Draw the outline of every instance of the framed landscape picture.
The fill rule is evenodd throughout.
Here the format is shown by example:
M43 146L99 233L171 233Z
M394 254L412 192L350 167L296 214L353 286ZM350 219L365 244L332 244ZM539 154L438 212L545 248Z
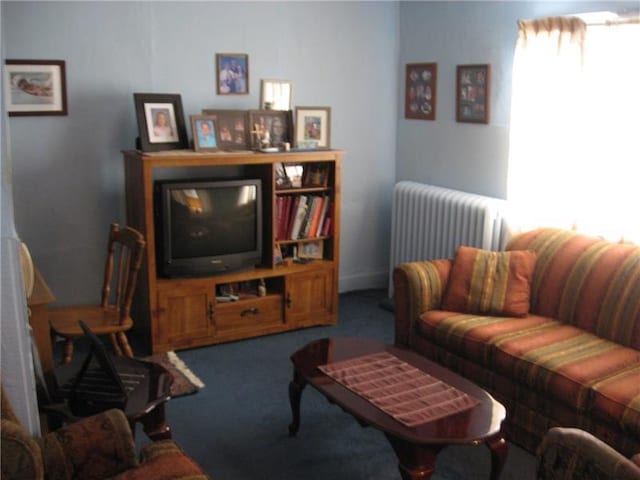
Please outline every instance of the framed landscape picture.
M216 118L218 128L219 148L225 150L248 150L248 134L249 130L247 125L248 115L246 110L228 110L206 109L201 112Z
M406 65L405 117L411 119L435 120L436 116L437 78L437 63L415 63Z
M162 94L134 93L134 97L140 138L140 150L145 151L156 151L188 148L188 142L180 94Z
M65 62L61 60L6 60L4 76L4 95L8 116L67 115L67 100Z
M330 148L330 131L331 111L330 107L313 107L302 106L296 107L295 120L295 129L296 147L302 149Z
M249 60L247 54L227 53L216 54L217 88L218 95L230 95L249 94Z
M464 123L476 123L489 124L490 70L490 65L486 64L479 65L461 65L457 66L456 94L456 121Z

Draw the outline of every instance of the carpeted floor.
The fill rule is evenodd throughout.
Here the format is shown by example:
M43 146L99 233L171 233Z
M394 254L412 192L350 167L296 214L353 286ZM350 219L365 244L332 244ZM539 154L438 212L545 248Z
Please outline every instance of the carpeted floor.
M173 432L173 437L215 480L400 480L395 455L383 434L371 428L363 428L349 415L330 403L310 386L302 395L300 431L296 437L289 437L287 428L291 418L288 396L288 386L292 371L289 355L310 341L329 336L364 336L391 343L393 339L393 314L379 306L385 295L383 290L349 292L340 296L339 325L331 327L315 327L282 334L177 352L179 356L206 386L193 395L172 399L167 406L167 416ZM439 455L434 480L478 480L488 478L490 463L489 453L485 446L458 446L445 448ZM534 480L535 457L511 444L502 480ZM138 443L143 444L149 441L138 431Z

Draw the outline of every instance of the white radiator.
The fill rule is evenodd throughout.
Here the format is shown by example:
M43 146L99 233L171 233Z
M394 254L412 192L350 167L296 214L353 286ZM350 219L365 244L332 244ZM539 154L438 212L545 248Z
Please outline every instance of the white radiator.
M504 214L506 202L503 200L435 186L408 181L402 181L395 184L393 197L389 286L389 297L393 295L392 273L395 265L405 262L453 257L458 246L463 245L486 249L496 250L504 248L505 230Z

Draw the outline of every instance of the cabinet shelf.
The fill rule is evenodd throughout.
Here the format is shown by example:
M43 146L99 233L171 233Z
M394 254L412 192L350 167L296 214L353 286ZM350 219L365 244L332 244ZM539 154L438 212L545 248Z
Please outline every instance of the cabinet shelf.
M132 313L137 332L147 337L153 354L242 339L316 325L328 325L337 323L340 220L340 187L342 151L334 150L266 154L250 152L208 153L181 150L175 151L145 153L138 151L124 151L127 223L142 232L147 242L146 261L140 276ZM262 182L263 228L262 240L263 253L260 265L240 271L192 278L164 278L157 272L154 203L154 182L171 175L186 178L220 178L243 177L260 178ZM319 196L327 201L327 214L331 219L330 235L288 240L278 238L278 199L287 196ZM280 164L300 164L313 170L319 166L325 174L326 185L289 188L276 188L276 167ZM266 296L249 296L234 302L220 302L215 299L220 287L237 282L261 282L266 284ZM288 257L283 264L277 261L276 250L290 250L299 243L307 244L319 241L320 258L304 263L294 263Z

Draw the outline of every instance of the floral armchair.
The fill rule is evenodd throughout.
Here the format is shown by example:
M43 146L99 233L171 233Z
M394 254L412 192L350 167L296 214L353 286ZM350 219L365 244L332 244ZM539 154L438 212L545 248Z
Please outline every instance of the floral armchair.
M37 439L33 438L19 423L3 391L1 395L1 478L9 480L38 480L46 478L50 480L95 479L130 480L152 479L157 480L174 480L179 479L204 480L209 478L193 460L189 457L171 440L158 441L144 446L137 460L135 444L127 419L121 410L114 409L80 420Z

